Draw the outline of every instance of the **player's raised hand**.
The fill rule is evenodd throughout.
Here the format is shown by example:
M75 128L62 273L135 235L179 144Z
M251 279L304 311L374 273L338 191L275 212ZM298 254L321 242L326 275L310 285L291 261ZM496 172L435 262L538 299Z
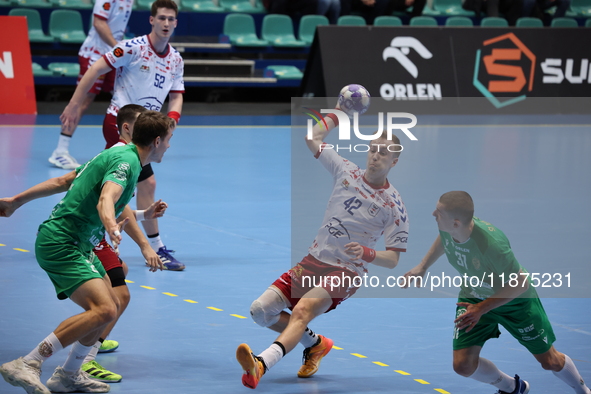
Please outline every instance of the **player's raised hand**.
M10 217L18 207L14 205L14 200L11 198L1 198L0 201L0 217Z
M405 280L405 284L401 287L403 288L407 288L414 282L415 287L421 287L422 285L422 279L423 279L426 272L426 269L423 268L419 266L417 266L412 269L406 273L404 274Z
M168 206L167 204L160 199L160 200L154 202L150 207L145 210L144 217L146 220L155 219L163 216Z

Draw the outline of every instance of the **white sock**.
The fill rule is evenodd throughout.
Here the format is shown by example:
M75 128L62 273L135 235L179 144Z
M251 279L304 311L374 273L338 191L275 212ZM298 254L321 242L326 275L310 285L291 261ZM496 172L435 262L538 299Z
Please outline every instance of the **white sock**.
M164 245L159 234L154 237L148 237L149 242L153 249L153 250L157 252L161 247L164 247Z
M63 346L53 332L48 336L34 349L27 355L24 358L25 361L31 361L35 360L43 362L52 355L57 352L63 349Z
M69 150L69 145L71 140L71 136L63 135L65 134L60 134L58 141L58 144L55 151L63 153L64 152L68 152Z
M494 363L487 359L480 357L478 366L475 372L469 377L480 382L492 385L503 391L510 393L515 390L515 379L499 370Z
M83 364L93 361L96 357L98 353L100 346L101 348L102 343L101 341L97 341L92 347L90 351L86 357L83 362Z
M580 394L587 394L591 393L590 389L586 386L584 380L580 375L578 370L569 356L565 354L565 364L562 370L558 372L553 371L554 375L563 380L566 384L574 389L575 393Z
M306 348L312 347L313 346L317 344L318 340L319 339L317 334L307 327L302 337L299 342L301 344Z
M80 368L86 356L92 348L92 346L84 346L78 341L73 344L69 354L66 361L62 367L65 373L69 375L75 374Z
M283 350L278 344L274 343L273 344L259 355L259 356L263 358L266 367L268 371L284 357Z

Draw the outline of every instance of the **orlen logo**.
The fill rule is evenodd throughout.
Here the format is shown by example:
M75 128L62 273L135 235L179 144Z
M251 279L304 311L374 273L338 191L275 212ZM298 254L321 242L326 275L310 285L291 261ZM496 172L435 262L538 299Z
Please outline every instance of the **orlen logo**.
M357 138L367 141L373 140L379 137L384 129L383 123L384 113L378 112L378 130L373 134L367 135L360 132L359 127L358 113L354 113L352 126L349 117L345 112L335 109L320 109L320 112L310 108L304 107L306 114L312 118L326 130L328 129L325 117L321 115L331 113L337 116L339 122L338 127L339 141L351 141L351 127ZM387 119L385 128L387 133L388 140L392 140L392 130L400 130L411 140L416 141L418 140L409 129L417 125L417 117L410 113L387 112L385 118ZM324 144L320 149L335 149L337 152L341 150L359 152L368 152L371 148L369 144L359 144L353 145L349 144L341 145ZM308 119L307 124L307 140L313 139L313 129L314 125L312 119ZM391 144L386 147L389 152L402 152L403 146L398 144ZM411 121L408 123L394 123L394 119L406 119Z
M497 109L524 100L527 92L531 92L533 87L536 57L512 32L487 40L483 44L484 48L477 50L476 54L473 84ZM501 102L498 97L511 97L507 100ZM481 63L485 66L481 73Z
M412 49L423 59L429 60L433 58L433 54L416 38L407 36L400 36L393 39L388 47L383 50L382 57L383 61L387 63L389 59L395 59L416 81L419 77L419 68L410 60L409 56ZM417 81L414 83L383 83L380 87L380 96L389 101L394 99L399 100L428 100L441 99L441 85Z

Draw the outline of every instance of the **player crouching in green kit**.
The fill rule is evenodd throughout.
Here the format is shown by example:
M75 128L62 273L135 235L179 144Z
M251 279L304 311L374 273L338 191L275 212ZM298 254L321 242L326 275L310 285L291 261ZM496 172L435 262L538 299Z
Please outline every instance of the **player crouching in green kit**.
M453 345L453 366L456 373L499 388L498 394L528 394L530 385L516 374L514 378L499 370L493 362L479 356L483 346L488 339L500 337L499 323L528 350L540 363L543 368L551 371L579 394L591 393L571 359L554 348L555 335L536 291L525 275L518 275L527 272L517 261L505 234L491 224L474 217L474 204L470 195L462 191L454 191L442 194L432 215L436 218L440 233L421 263L405 274L407 282L423 278L430 266L434 264L441 255L445 253L451 265L463 276L484 278L478 286L473 286L472 282L463 284L457 304ZM521 277L509 286L509 277Z
M121 231L128 219L118 222L117 218L133 196L141 168L151 162L160 162L167 149L174 129L168 117L156 111L148 111L138 116L133 131L132 144L105 150L84 165L76 169L76 175L66 195L54 208L49 218L40 225L35 247L37 261L50 277L59 299L69 298L86 311L65 320L35 348L27 355L0 366L0 373L9 384L23 387L28 393L45 394L52 392L107 392L111 389L108 384L92 380L87 373L80 370L80 366L106 326L118 316L119 303L103 267L92 251L106 233L115 249L121 241ZM44 386L40 380L42 363L53 354L72 344L72 348L63 366L59 366ZM33 199L47 195L47 181L28 190Z

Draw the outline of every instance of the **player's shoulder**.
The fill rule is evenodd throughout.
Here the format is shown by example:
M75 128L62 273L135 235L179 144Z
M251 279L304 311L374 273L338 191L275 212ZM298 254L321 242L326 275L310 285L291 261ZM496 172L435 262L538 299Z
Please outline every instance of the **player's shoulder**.
M476 243L483 254L487 252L490 253L501 253L507 249L511 249L507 238L503 232L491 223L482 220L476 217L473 218L474 226L471 237Z
M130 39L122 41L122 42L116 46L121 46L124 50L127 49L132 49L130 50L136 49L143 48L149 45L149 41L147 36L139 36L141 37L137 37Z

